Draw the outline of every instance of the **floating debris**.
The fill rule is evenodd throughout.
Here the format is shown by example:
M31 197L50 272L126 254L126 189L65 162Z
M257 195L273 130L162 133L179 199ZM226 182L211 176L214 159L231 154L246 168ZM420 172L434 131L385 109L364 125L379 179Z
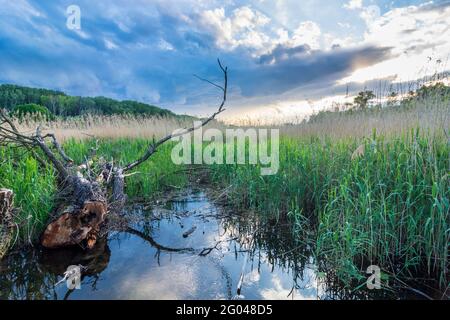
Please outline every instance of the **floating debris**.
M195 232L195 231L197 228L197 226L194 226L192 227L185 232L183 234L183 238L186 238L194 232Z

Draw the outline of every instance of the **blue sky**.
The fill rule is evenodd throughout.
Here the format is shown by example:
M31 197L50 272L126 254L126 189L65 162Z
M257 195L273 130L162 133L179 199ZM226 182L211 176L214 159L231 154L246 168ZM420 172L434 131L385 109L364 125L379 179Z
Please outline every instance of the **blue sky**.
M434 72L447 70L447 63L450 52L450 1L425 2L421 1L353 0L338 1L288 0L161 1L157 0L65 1L0 0L0 83L9 83L62 90L72 95L93 96L102 95L119 99L132 99L158 105L180 113L204 115L216 107L219 91L192 76L197 74L212 80L221 80L215 59L220 58L230 69L230 95L229 108L224 118L306 114L316 107L320 108L341 97L349 87L352 93L383 80L392 83L412 80ZM81 30L72 30L66 27L67 14L66 10L69 5L78 5L81 13Z

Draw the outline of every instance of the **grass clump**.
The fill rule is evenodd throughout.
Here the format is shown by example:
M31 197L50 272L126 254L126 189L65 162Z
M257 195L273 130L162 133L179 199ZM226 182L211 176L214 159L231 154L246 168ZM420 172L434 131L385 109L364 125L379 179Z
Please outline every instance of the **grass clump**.
M55 180L56 176L53 170L50 166L42 168L39 164L33 157L21 150L11 146L6 147L2 146L0 149L0 187L7 188L13 190L15 194L15 207L19 208L14 217L19 231L18 238L20 242L33 241L44 225L53 206L53 197L56 189Z

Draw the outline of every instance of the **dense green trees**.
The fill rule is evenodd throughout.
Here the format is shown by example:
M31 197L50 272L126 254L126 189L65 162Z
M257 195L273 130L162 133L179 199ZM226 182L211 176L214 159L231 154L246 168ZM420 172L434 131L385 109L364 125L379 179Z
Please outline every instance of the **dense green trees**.
M19 105L34 104L40 105L45 107L53 114L59 116L75 116L88 113L95 114L103 114L107 115L128 113L132 114L164 116L174 116L175 114L168 110L159 108L158 107L134 101L119 101L104 97L88 97L70 96L60 91L32 88L14 85L5 84L0 86L0 107L12 110Z

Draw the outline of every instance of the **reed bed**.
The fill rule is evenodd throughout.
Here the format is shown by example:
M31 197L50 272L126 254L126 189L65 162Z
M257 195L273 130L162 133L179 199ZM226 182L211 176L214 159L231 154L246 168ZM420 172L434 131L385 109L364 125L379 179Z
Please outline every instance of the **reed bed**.
M59 118L55 120L45 122L37 121L32 118L26 118L20 121L16 119L15 123L21 132L34 132L38 126L42 126L43 130L54 133L59 141L63 142L69 139L86 140L93 138L104 139L134 138L141 139L149 139L162 137L173 132L174 130L192 125L193 118L183 117L178 118L174 117L147 117L128 115L115 115L111 116L93 115L87 115L83 116L70 118Z
M287 125L279 126L280 133L287 136L300 138L311 137L328 137L335 139L357 138L370 136L375 128L377 133L387 138L399 136L415 128L419 128L423 131L431 134L438 133L442 133L445 128L448 134L448 128L450 128L450 100L448 96L446 99L438 102L433 99L427 99L423 101L415 101L401 106L393 107L375 108L364 111L324 112L315 116L309 121L305 121L299 124Z
M299 242L306 241L313 245L317 262L350 287L364 285L367 278L364 268L373 264L380 266L384 277L399 279L423 278L445 290L449 283L450 211L450 187L449 183L450 163L450 99L446 96L415 101L395 107L346 112L327 112L300 124L278 126L281 132L280 151L280 171L274 176L260 176L260 167L250 165L228 166L214 166L212 177L216 184L233 187L228 199L236 207L253 209L269 219L289 219L293 225L292 230Z
M274 176L260 176L259 166L214 166L212 177L217 184L234 186L228 199L234 206L245 209L250 208L271 219L289 219L293 224L293 231L300 241L313 241L317 258L325 261L346 282L366 279L362 272L368 265L375 264L380 266L384 272L403 277L418 274L425 277L435 279L443 286L448 285L448 252L450 241L450 226L449 145L443 136L430 138L418 129L389 140L374 133L370 138L360 140L352 139L336 141L313 138L305 140L284 138L280 144L280 171ZM362 143L365 153L352 160L352 152Z
M15 222L18 232L12 245L20 243L32 243L37 235L42 229L47 220L49 212L51 211L56 189L55 184L55 175L52 168L48 166L44 168L40 167L36 160L22 150L10 146L6 147L0 146L0 186L4 188L8 188L13 190L15 194L15 205L18 210L14 214Z

